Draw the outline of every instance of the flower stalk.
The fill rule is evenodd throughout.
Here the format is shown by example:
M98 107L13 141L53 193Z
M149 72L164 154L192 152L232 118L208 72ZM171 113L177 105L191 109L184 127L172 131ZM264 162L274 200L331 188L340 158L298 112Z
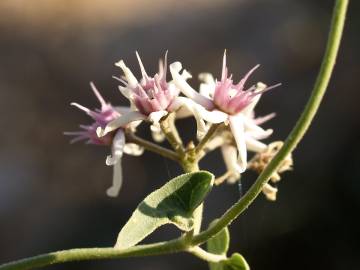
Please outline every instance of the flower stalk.
M207 143L217 132L223 125L222 123L218 124L212 124L209 129L208 131L196 147L195 150L195 152L200 159L203 155L202 151L203 152L205 148Z
M175 152L160 146L156 144L141 138L137 136L132 132L127 132L126 134L126 138L128 141L136 144L143 147L147 150L158 154L162 156L177 162L179 161L178 155Z
M169 143L178 154L182 158L185 154L185 150L183 146L183 143L179 135L176 127L174 122L175 118L175 114L174 113L170 113L162 118L160 121L160 125L161 129Z

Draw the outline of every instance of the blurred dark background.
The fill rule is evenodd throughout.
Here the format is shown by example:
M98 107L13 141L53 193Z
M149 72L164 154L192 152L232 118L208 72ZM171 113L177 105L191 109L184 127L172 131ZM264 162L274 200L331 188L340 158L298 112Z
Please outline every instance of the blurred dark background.
M300 114L312 88L321 60L327 36L333 1L290 0L164 1L91 1L1 0L0 6L0 263L45 252L78 247L113 246L118 232L140 200L148 193L165 183L167 179L180 173L180 169L173 163L148 152L139 158L126 156L123 162L125 176L123 188L118 199L107 198L105 191L111 184L112 169L104 165L109 148L78 144L70 145L62 131L76 130L79 123L89 123L89 118L69 105L73 100L92 108L98 105L89 87L89 81L94 81L105 97L114 104L126 104L111 76L121 71L112 64L122 58L139 74L134 51L139 49L146 67L151 73L156 70L158 58L168 49L170 61L180 60L194 75L203 71L209 71L219 76L223 51L227 48L229 68L237 79L258 62L263 65L251 79L270 83L282 82L284 86L265 95L257 108L258 115L276 111L277 117L267 124L276 130L270 141L284 139ZM308 133L294 154L295 170L285 174L279 186L278 200L274 203L266 201L262 195L230 228L232 236L231 252L241 252L254 269L359 269L360 153L359 99L360 95L359 44L359 1L351 1L343 42L335 71L321 109ZM72 263L48 268L56 269L208 269L205 263L187 254L111 261ZM238 186L224 185L214 189L206 201L205 226L239 198ZM201 165L219 174L224 171L220 154L214 152ZM173 228L163 227L145 242L175 238L178 234ZM187 141L194 135L193 119L178 123ZM244 179L244 188L249 187L254 176L248 174ZM147 127L140 127L140 134L149 139Z

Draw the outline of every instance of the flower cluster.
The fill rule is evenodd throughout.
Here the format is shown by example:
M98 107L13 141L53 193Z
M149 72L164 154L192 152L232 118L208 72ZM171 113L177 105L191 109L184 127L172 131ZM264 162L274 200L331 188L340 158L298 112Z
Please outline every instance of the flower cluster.
M173 113L178 118L194 116L197 124L197 138L202 140L213 124L221 124L221 128L209 141L206 147L206 152L220 147L228 171L226 175L228 182L234 182L240 179L240 175L248 168L261 172L261 166L257 166L254 160L248 165L248 150L255 153L260 161L263 153L270 153L274 151L260 140L270 137L273 129L263 129L260 125L274 116L274 112L264 117L255 117L254 109L263 93L279 85L279 84L268 87L260 82L249 87L245 87L249 77L260 65L253 67L238 83L234 83L226 65L226 52L224 52L221 76L218 80L208 73L203 73L198 76L201 82L198 92L186 82L193 76L183 68L181 62L174 62L168 66L173 80L167 80L167 52L164 59L159 61L159 71L152 76L148 75L138 53L136 53L142 77L138 80L122 59L115 64L123 71L123 77L113 77L120 82L119 90L129 101L129 107L114 107L110 104L105 102L93 84L90 84L101 105L101 109L92 111L76 103L74 105L87 113L94 120L91 125L81 125L81 131L65 133L76 137L71 141L87 140L88 143L111 146L113 155L107 157L106 165L114 165L114 174L113 185L108 191L108 195L115 196L119 193L122 180L121 165L121 158L123 153L138 155L142 153L142 148L138 145L127 142L126 134L130 132L135 133L138 125L143 121L149 123L155 142L165 139L160 124L168 114ZM265 186L263 193L267 194L269 187Z

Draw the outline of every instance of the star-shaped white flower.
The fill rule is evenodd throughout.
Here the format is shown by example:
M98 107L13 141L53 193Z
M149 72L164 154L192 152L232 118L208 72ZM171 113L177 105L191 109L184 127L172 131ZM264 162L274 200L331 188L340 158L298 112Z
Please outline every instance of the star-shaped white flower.
M166 80L167 64L167 55L166 53L164 62L160 61L159 66L159 72L152 77L148 75L145 69L138 53L136 53L142 75L141 81L138 81L129 68L125 64L123 60L121 60L117 63L115 65L121 68L124 74L124 78L117 78L123 85L118 87L120 91L130 102L132 111L110 122L104 127L98 128L97 133L100 138L120 127L134 121L141 121L145 120L151 123L151 129L154 140L159 141L163 140L163 135L159 125L160 119L167 115L167 114L178 110L183 106L187 106L187 100L183 97L178 97L180 92L179 90L172 81L168 82ZM192 77L185 69L180 76L185 81Z
M258 66L256 66L245 75L238 84L233 84L232 75L228 78L228 71L226 65L226 51L223 58L222 76L220 81L215 80L210 74L201 74L200 77L204 82L200 88L200 93L195 90L184 80L180 74L182 67L181 62L176 62L170 65L170 71L172 75L174 83L184 95L191 99L193 103L189 105L193 110L199 124L204 120L210 123L224 123L229 126L236 143L238 155L235 171L241 173L245 171L247 166L247 149L260 149L262 145L258 140L269 136L273 130L263 130L250 116L262 93L280 85L279 84L269 87L262 83L252 86L244 91L244 86L247 79ZM198 126L202 135L204 133L203 126ZM235 150L232 148L226 148L224 153Z

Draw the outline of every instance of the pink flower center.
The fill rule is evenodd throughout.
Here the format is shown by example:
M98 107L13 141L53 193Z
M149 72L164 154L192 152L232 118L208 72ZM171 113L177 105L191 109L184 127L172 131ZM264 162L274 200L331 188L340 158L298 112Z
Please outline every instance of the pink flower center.
M164 79L160 78L157 74L152 78L143 78L142 82L134 89L134 100L135 104L139 111L147 115L153 112L166 110L177 95L175 92L170 89L168 83Z
M236 114L240 112L252 102L253 98L261 92L257 92L255 86L251 86L248 90L244 90L244 85L247 79L258 66L258 65L251 69L239 83L235 85L233 84L232 75L228 78L228 71L226 65L226 59L224 55L222 74L221 81L217 81L215 86L214 99L214 103L218 108L226 113L231 114Z
M214 94L213 101L215 106L222 111L228 114L232 115L240 113L243 110L251 103L257 95L264 93L264 92L281 85L282 84L278 84L268 87L267 88L264 84L256 86L252 86L246 90L244 90L245 83L250 76L259 66L258 64L253 68L240 80L238 84L233 85L232 75L228 76L228 70L226 66L226 52L224 53L222 70L221 81L216 81Z

